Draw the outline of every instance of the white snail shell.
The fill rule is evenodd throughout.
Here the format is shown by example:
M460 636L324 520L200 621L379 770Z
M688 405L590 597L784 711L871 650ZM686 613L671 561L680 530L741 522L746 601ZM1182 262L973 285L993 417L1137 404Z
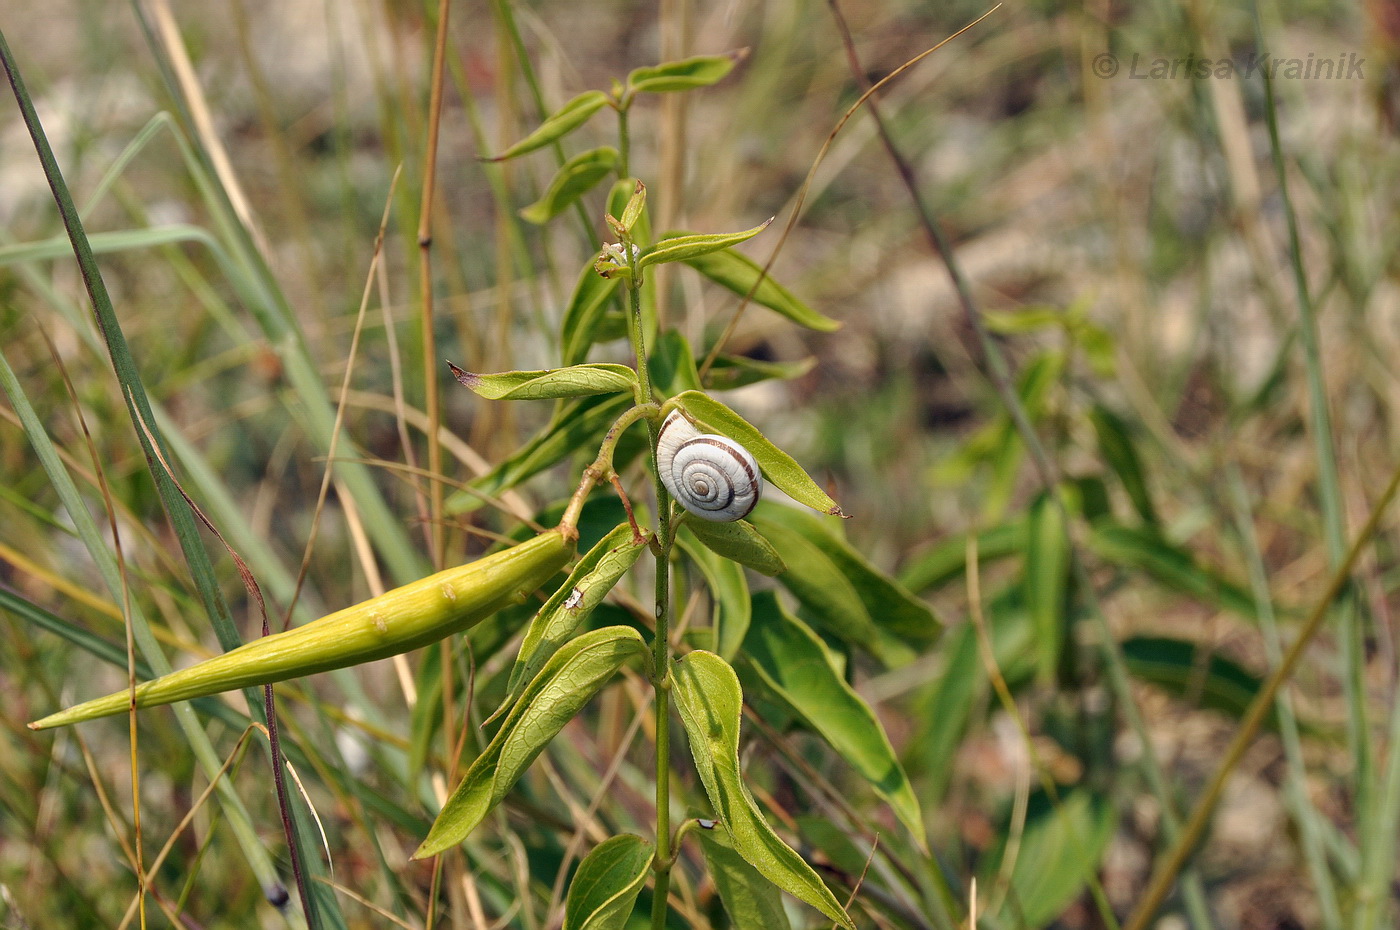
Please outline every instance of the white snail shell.
M762 475L754 457L740 444L724 436L701 433L678 411L673 411L664 422L659 433L657 461L659 476L669 493L689 512L703 519L716 522L738 521L752 511L762 492Z

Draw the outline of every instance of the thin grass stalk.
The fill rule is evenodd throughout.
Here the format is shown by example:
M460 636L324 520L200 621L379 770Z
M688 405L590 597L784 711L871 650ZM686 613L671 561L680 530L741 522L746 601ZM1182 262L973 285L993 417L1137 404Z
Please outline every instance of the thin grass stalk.
M513 261L498 261L492 271L493 302L490 327L483 327L495 335L490 347L491 368L501 370L517 368L518 351L513 330L516 320L517 278ZM493 84L497 135L504 142L519 135L521 127L520 104L513 64L519 64L504 34L505 26L498 16L493 18L496 70L499 79ZM474 438L484 442L486 436L514 436L517 432L516 405L491 405L489 416L478 417L474 423ZM515 210L505 204L493 214L494 254L502 259L510 254L510 237L517 218ZM509 161L500 164L503 179L510 187L517 166Z
M1364 827L1365 839L1361 846L1363 875L1353 919L1358 930L1367 930L1378 922L1394 862L1394 832L1400 812L1391 796L1400 789L1400 771L1390 766L1383 786L1377 782L1366 701L1364 637L1357 599L1345 592L1333 609L1341 646L1342 674L1347 706L1347 740L1354 767L1356 822ZM1298 332L1303 351L1309 401L1309 419L1318 468L1317 486L1329 567L1335 570L1343 556L1345 520L1315 308L1308 286L1297 217L1292 204L1278 122L1277 103L1272 73L1263 69L1265 115L1281 207L1286 225L1290 263L1298 311ZM1264 30L1258 2L1252 3L1256 46L1263 48ZM1373 793L1378 787L1385 795L1382 810L1372 811ZM1400 716L1391 716L1391 737L1400 731ZM1391 755L1400 765L1400 756Z
M977 534L970 532L967 536L967 554L965 559L969 606L982 660L990 681L1004 711L1015 723L1027 752L1029 761L1043 790L1058 812L1062 804L1059 790L1048 768L1043 762L1032 738L1029 726L1020 711L999 667L983 611L980 584L980 570L977 547ZM1119 930L1119 925L1097 874L1091 870L1088 882L1101 922L1111 930ZM1011 873L1005 870L1006 861L1004 856L1003 870L1008 887ZM1004 879L998 876L998 886Z
M313 246L314 238L303 191L307 188L287 139L287 134L281 130L272 96L265 77L255 57L245 0L235 0L230 5L235 27L239 52L264 133L271 145L279 192L278 201L287 222L289 236L295 244L298 261L306 280L302 282L301 299L313 312L319 329L323 331L328 319L325 292L317 280L318 264Z
M691 94L669 94L663 96L659 147L660 181L656 209L656 230L680 229L685 197L685 183L687 126ZM691 43L692 5L686 0L660 0L659 29L662 61L680 60L687 56ZM669 294L674 271L667 262L654 267L657 323L660 329L664 329L669 315Z
M5 391L43 468L108 588L116 596L120 596L121 580L114 559L91 518L84 502L2 352L0 352L0 388ZM229 815L229 823L253 873L268 894L280 886L275 865L251 824L251 820L236 791L226 783L221 783L220 797ZM221 768L221 762L192 707L187 703L172 708L194 755L210 778ZM155 675L167 674L173 669L152 634L149 622L139 605L134 603L131 613L133 636Z
M249 744L248 737L253 730L253 725L243 731L221 769L191 805L189 809L172 831L152 862L143 879L147 885L154 883L157 872L173 848L181 833L189 827L195 817L212 796L219 781L235 767L246 754L246 749ZM130 906L116 930L124 930L135 916L135 910ZM144 915L141 919L144 927Z
M126 841L125 832L128 827L111 801L97 763L86 741L79 736L76 740L92 788L109 826L115 836L129 867L136 868L137 853ZM138 894L133 898L132 907L139 908L144 921L146 899L150 891L143 875L138 875ZM158 895L152 895L169 919L173 915L163 906Z
M1298 333L1303 352L1308 393L1309 421L1318 469L1317 487L1329 568L1335 570L1344 556L1346 528L1315 308L1308 286L1297 219L1289 192L1287 170L1279 130L1276 96L1271 69L1261 69L1264 91L1264 108L1281 209L1286 225L1290 264L1298 310ZM1374 779L1373 753L1366 710L1365 655L1358 605L1354 597L1346 593L1333 608L1343 663L1342 675L1348 711L1347 724L1348 747L1355 766L1357 823L1371 825L1370 802ZM1264 48L1265 36L1258 2L1252 2L1256 47Z
M529 247L522 225L514 206L513 196L505 174L505 164L489 160L495 151L483 122L481 113L460 56L452 56L449 65L462 107L475 142L478 164L489 187L501 220L508 235L509 248L498 260L503 263L513 261L516 275L531 282L538 277L532 256L535 250ZM464 352L484 367L493 367L486 359L484 346L475 328L466 322L470 316L470 311L459 315L459 334ZM545 273L554 292L560 293L557 271L547 249L543 256ZM545 331L545 325L537 309L536 322ZM547 225L540 232L545 233L551 228Z
M426 414L429 420L427 469L434 476L442 473L442 455L438 432L441 419L434 316L431 251L434 192L442 105L450 0L439 0L430 94L427 141L423 164L422 191L417 238L419 253L420 315ZM430 557L435 569L443 569L445 554L445 525L443 521L443 490L440 481L430 480L429 515L432 526Z
M998 3L989 10L951 35L905 62L867 89L843 114L824 141L795 196L789 216L769 257L711 349L698 369L698 374L703 382L738 325L757 290L767 278L768 273L800 217L818 168L825 158L835 139L856 112L871 99L878 90L896 79L920 62L977 25L1003 5Z
M138 883L136 905L141 927L145 928L147 917L146 906L149 878L146 874L142 828L138 729L136 699L137 673L136 650L131 613L131 587L116 509L101 458L89 429L68 370L46 330L40 329L50 357L61 377L68 400L75 412L100 490L112 537L117 573L121 580L121 612L124 625L129 703L128 717L129 759L132 799L133 862Z
M1320 826L1321 816L1307 796L1306 769L1298 727L1291 700L1287 692L1280 692L1276 705L1280 736L1288 766L1286 777L1285 798L1299 831L1300 845L1309 875L1313 882L1323 927L1333 930L1341 930L1343 925ZM1237 466L1232 463L1227 468L1226 476L1231 505L1235 512L1236 530L1246 561L1269 665L1277 668L1282 656L1282 647L1265 568L1252 521L1249 495Z
M1218 768L1197 802L1187 823L1166 857L1160 862L1124 930L1145 930L1165 899L1177 875L1202 840L1228 779L1263 724L1276 699L1282 684L1290 678L1305 650L1329 614L1329 609L1346 588L1355 563L1378 529L1381 518L1400 488L1400 469L1396 469L1374 506L1366 522L1353 541L1342 562L1332 574L1327 587L1302 625L1294 641L1252 701Z
M1391 892L1396 856L1396 832L1400 819L1400 701L1392 705L1387 735L1388 747L1385 764L1370 822L1364 825L1361 847L1362 858L1360 882L1357 891L1357 914L1354 925L1359 930L1370 930L1383 926L1388 913L1394 914L1389 904L1395 899Z
M184 113L209 160L209 164L244 232L250 236L260 254L271 254L266 238L258 225L224 146L214 127L211 114L177 23L167 0L146 0L137 7L144 10L148 5L155 22L155 30L149 35L159 38L159 46L169 67L165 75L174 81L185 104Z

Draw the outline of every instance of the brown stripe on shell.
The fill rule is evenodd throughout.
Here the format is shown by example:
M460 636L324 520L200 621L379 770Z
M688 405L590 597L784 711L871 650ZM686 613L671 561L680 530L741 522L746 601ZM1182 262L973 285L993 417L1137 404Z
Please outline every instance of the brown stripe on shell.
M752 512L760 496L757 490L759 479L746 457L736 453L733 447L734 441L724 437L719 437L708 434L702 434L687 442L701 444L721 449L726 453L730 460L741 466L748 480L752 496L747 508L741 513L734 516L731 520L739 519ZM728 499L724 506L712 512L718 512L727 509L738 495L731 482L728 488Z

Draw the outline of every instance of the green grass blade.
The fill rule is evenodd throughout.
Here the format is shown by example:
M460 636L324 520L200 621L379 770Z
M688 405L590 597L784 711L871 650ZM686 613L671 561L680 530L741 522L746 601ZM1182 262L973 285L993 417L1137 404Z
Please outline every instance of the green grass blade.
M33 448L79 535L113 596L119 598L123 589L115 558L107 547L86 506L4 355L0 351L0 388L7 394ZM220 780L218 791L225 815L251 870L263 888L268 891L280 887L280 880L271 856L253 828L250 817L236 791L228 781ZM222 763L193 708L184 703L173 710L193 754L209 778L221 769ZM171 670L171 665L159 648L144 614L137 603L132 604L131 621L136 644L154 672L164 674Z

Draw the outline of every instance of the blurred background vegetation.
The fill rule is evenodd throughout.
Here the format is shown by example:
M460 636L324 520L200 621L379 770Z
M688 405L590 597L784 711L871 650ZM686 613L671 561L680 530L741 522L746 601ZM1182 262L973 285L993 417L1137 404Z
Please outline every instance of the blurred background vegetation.
M1253 7L1188 2L1009 5L881 91L877 100L926 204L946 230L1050 462L1066 482L1073 552L1062 544L1036 468L987 375L987 359L867 113L836 137L773 274L843 329L811 335L767 314L747 313L728 350L769 361L816 360L803 375L725 396L836 493L854 546L936 606L949 629L934 647L851 668L915 778L935 855L959 897L976 877L987 927L1100 927L1131 912L1170 828L1211 775L1243 712L1395 469L1400 314L1397 106L1400 6L1292 1ZM228 2L8 2L0 17L95 244L122 325L177 459L173 470L259 577L276 618L286 611L316 514L330 422L386 203L389 222L353 368L338 456L370 464L339 476L320 516L298 615L317 616L426 570L430 541L418 469L425 461L417 232L436 3ZM657 229L735 230L786 214L827 135L862 91L825 2L482 3L453 5L432 245L439 354L473 371L550 367L563 303L603 234L601 196L585 198L589 220L535 228L517 218L557 167L548 151L508 164L484 162L573 95L656 61L748 48L745 62L717 88L647 101L632 111L632 170L648 183ZM1210 833L1159 926L1241 928L1391 926L1398 803L1394 520L1386 519L1262 735L1231 776ZM5 927L118 926L132 898L130 750L122 718L54 735L28 733L24 721L126 683L121 610L29 442L13 392L0 405L0 912ZM449 925L543 927L561 854L632 719L640 687L611 693L562 735L504 813L442 880L407 856L425 832L452 748L388 663L287 686L283 725L330 850L336 904L347 926L421 925L435 893ZM85 428L110 490L131 594L177 664L218 649L155 494L34 152L13 106L0 126L0 348L101 528L108 524ZM138 759L147 860L195 809L156 878L155 893L191 927L278 926L275 879L290 882L276 801L261 748L229 776L252 833L239 833L222 805L197 803L212 774L168 710L143 716ZM860 875L873 830L898 831L877 797L806 734L758 735L745 759L762 799L839 886ZM865 78L877 79L986 11L978 4L845 0ZM543 424L543 410L479 402L438 368L451 482L471 480ZM658 274L661 314L700 346L715 338L737 303L729 293L678 272ZM635 748L588 840L650 822L647 753ZM892 893L903 862L898 840L869 873L862 926L936 926ZM1359 77L1275 79L1277 141L1262 80L1243 71L1261 53L1280 59L1363 59ZM508 662L509 618L472 636L483 695ZM245 711L239 698L198 718L217 760L235 751ZM482 551L478 529L508 531L511 521L485 509L454 517L449 558ZM559 466L515 490L528 512L564 497L576 473ZM1153 60L1236 62L1234 78L1151 78ZM243 636L258 630L231 559L210 545ZM972 620L978 613L1030 740L997 698ZM679 888L693 922L725 923L699 871ZM980 610L970 610L967 535L978 535ZM602 120L568 140L577 149L613 141ZM742 249L766 260L774 231ZM592 356L626 361L623 340Z

